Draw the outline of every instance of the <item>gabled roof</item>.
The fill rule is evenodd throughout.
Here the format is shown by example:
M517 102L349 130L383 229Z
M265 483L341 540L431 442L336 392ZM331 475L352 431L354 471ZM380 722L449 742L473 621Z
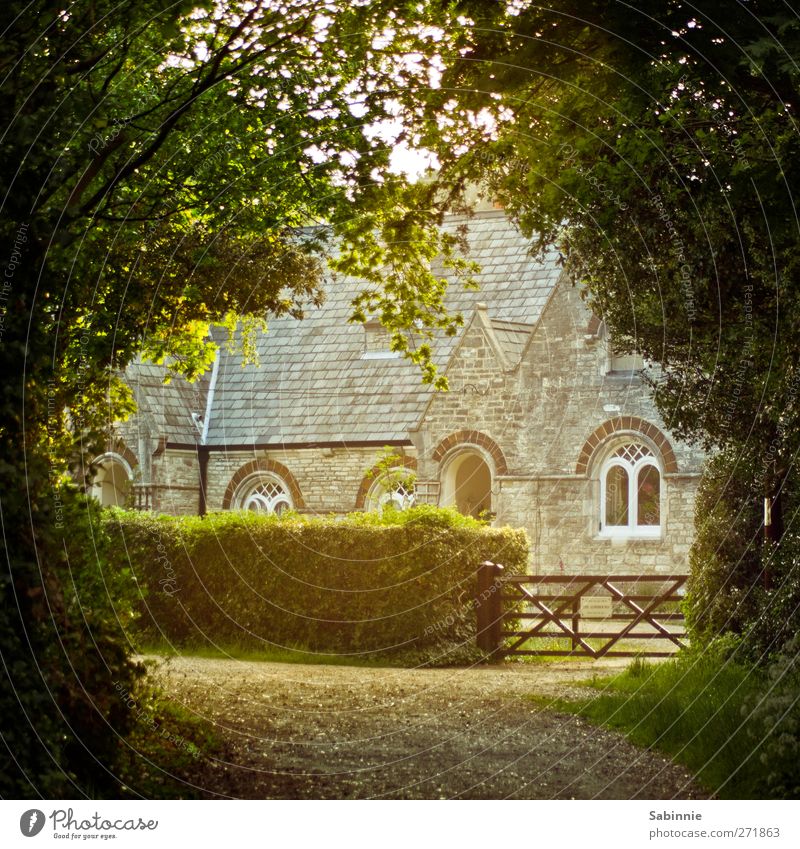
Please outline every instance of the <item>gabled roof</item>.
M145 428L153 438L165 437L169 442L192 445L199 441L199 432L192 418L192 414L201 416L205 415L209 375L205 375L192 384L181 378L174 378L168 383L163 383L168 369L163 365L156 365L138 358L126 368L125 380L133 392L137 405L137 415L128 427Z
M268 332L257 342L260 364L243 366L241 356L222 347L211 404L206 444L213 446L273 446L341 442L383 443L408 441L408 431L418 423L433 390L422 384L419 369L402 357L363 358L365 327L348 323L353 297L363 288L364 282L341 277L327 288L325 304L308 310L302 321L287 317L270 319ZM481 266L478 291L466 291L456 282L447 295L448 309L464 314L466 326L477 304L483 301L508 364L517 365L526 342L562 272L553 250L541 262L528 254L529 243L500 211L487 211L470 218L450 217L443 226L452 231L466 225L469 256ZM195 442L189 406L184 408L185 427L176 427L176 394L156 392L170 412L163 418L171 423L167 439L174 442L179 430ZM435 364L444 369L459 339L438 334L433 344ZM434 265L434 271L448 277L447 273Z
M527 343L535 326L535 324L506 321L495 319L490 319L491 327L509 365L513 368L519 363Z

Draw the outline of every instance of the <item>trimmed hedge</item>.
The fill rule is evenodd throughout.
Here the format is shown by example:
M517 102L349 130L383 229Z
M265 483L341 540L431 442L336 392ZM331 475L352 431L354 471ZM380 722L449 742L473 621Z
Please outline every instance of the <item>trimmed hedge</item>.
M423 660L441 659L458 647L474 649L476 628L477 566L484 560L502 563L510 574L525 572L529 544L524 530L490 528L449 510L422 507L400 513L356 514L343 518L270 517L243 513L225 513L199 517L168 517L111 510L106 521L106 530L118 543L114 546L119 568L131 568L142 590L140 630L145 639L166 640L180 647L234 645L248 648L289 647L327 653L369 656L412 652Z

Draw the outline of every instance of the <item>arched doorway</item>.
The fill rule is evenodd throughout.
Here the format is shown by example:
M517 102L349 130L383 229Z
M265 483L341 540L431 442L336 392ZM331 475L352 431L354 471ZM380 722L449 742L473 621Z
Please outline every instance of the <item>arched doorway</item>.
M95 476L89 493L104 507L116 506L125 507L129 498L133 474L130 465L119 455L106 453L93 462L98 470Z
M442 503L446 506L454 506L459 512L477 518L493 510L492 495L492 471L489 464L481 453L472 449L459 450L446 464L442 474Z

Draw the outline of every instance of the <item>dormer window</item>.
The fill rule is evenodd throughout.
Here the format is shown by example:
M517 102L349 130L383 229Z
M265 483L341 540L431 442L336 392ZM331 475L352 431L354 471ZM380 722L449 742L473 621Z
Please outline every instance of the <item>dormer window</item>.
M641 371L644 367L644 361L642 355L636 352L628 353L619 350L612 345L609 354L609 373L616 374L630 374Z
M385 327L377 320L370 320L364 323L364 347L361 359L391 359L400 357L399 352L391 351L391 335Z

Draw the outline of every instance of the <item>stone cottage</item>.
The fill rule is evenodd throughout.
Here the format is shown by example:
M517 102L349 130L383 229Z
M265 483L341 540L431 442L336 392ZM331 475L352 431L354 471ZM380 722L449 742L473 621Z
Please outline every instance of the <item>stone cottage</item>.
M413 501L455 506L464 513L493 516L495 523L526 527L532 542L532 569L536 572L685 572L692 533L694 496L704 455L668 433L640 376L641 360L634 355L617 355L603 323L586 308L579 289L564 274L554 250L541 261L530 256L527 242L500 210L485 210L468 219L450 218L446 227L468 226L469 256L482 266L479 291L452 290L449 305L464 314L464 327L456 337L437 339L434 359L449 379L449 392L436 392L421 384L417 368L389 349L389 337L378 322L353 325L346 321L358 281L339 281L327 291L326 303L302 320L274 318L259 344L260 365L242 365L241 356L222 346L212 370L193 386L179 379L163 384L163 368L138 361L126 373L138 403L137 416L116 428L107 453L98 458L94 494L103 501L179 514L226 510L296 511L325 514L374 509L390 499L402 506ZM412 492L392 475L384 479L369 472L389 445L402 465L417 475Z

